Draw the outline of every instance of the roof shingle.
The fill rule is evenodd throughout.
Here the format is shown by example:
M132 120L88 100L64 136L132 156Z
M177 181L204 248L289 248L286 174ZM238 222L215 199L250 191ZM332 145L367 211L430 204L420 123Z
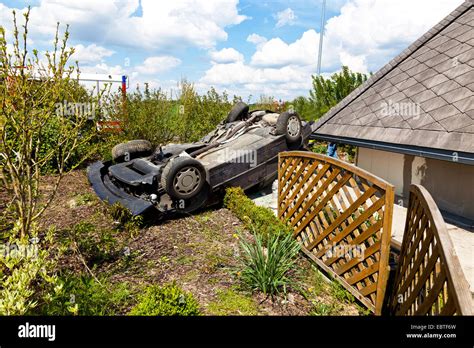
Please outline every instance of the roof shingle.
M343 137L433 148L443 150L474 153L474 0L467 0L449 15L382 68L316 122L314 127L316 135Z

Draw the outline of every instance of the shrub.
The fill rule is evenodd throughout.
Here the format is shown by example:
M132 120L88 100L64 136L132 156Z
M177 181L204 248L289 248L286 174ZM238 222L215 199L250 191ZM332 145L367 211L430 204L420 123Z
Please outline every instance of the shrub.
M255 229L259 234L265 238L272 234L279 233L285 234L290 231L290 228L288 227L276 217L270 209L258 206L250 199L246 196L243 190L239 187L235 187L226 189L226 194L224 198L224 203L225 207L232 211L238 218L244 222L247 229Z
M173 103L161 89L150 91L146 84L143 92L138 88L133 92L127 94L127 114L124 120L123 128L124 132L123 137L129 140L136 139L145 139L149 141L154 145L171 141L173 138L173 128L178 116L173 110Z
M218 123L222 121L231 108L227 93L219 94L213 87L205 95L199 95L192 84L184 80L179 85L178 94L174 97L160 89L150 90L146 83L144 90L137 89L127 95L127 113L123 120L123 133L120 140L145 139L151 142L155 146L173 141L178 142L191 142L199 139L213 129ZM118 111L114 117L124 117Z
M242 270L240 273L241 280L253 290L259 290L268 295L273 295L282 291L286 293L286 288L294 283L290 274L295 268L298 254L300 250L300 246L290 233L284 234L270 234L265 242L259 234L254 233L254 243L248 242L242 239L240 243L242 251Z
M150 316L191 316L200 314L198 302L197 301L192 294L184 292L181 288L174 284L170 284L162 286L149 286L146 291L139 299L139 303L130 311L129 315Z
M131 299L131 294L126 283L114 284L110 284L107 279L103 278L99 282L89 275L82 274L78 275L67 273L59 277L62 287L62 291L49 303L39 308L39 312L44 315L114 315L119 314Z
M30 313L37 307L39 303L44 303L50 301L51 296L60 292L61 288L57 277L51 270L56 267L56 263L49 251L45 249L43 244L50 243L52 236L52 230L48 230L43 240L39 240L36 236L36 230L34 235L36 240L34 242L24 239L19 239L13 238L1 240L0 255L0 315L24 315Z
M342 66L342 71L332 74L330 78L326 78L320 75L312 75L312 89L308 100L311 104L310 108L313 110L312 115L312 119L317 119L322 116L359 86L367 80L368 76L364 74L352 72L347 66Z
M308 98L301 96L299 96L292 101L291 105L296 112L298 113L303 120L314 120L316 117L316 111L314 105Z
M177 101L176 108L178 119L174 133L179 136L179 139L186 142L199 140L203 136L213 130L218 123L222 121L230 110L232 106L228 99L228 95L225 93L219 95L213 87L204 95L199 95L192 84L184 80L180 85L179 97Z
M323 142L317 142L312 145L311 150L316 153L326 155L327 153L327 143Z
M66 242L73 250L77 248L77 250L84 258L87 264L91 266L105 262L113 259L117 256L119 249L118 241L114 236L112 230L98 230L94 224L87 222L79 222L71 230L67 239Z

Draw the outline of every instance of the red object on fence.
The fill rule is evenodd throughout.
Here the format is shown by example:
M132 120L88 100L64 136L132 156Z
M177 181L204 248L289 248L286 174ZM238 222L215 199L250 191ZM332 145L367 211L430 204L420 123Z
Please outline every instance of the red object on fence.
M98 128L101 132L114 133L118 133L122 132L122 121L98 121L97 124Z

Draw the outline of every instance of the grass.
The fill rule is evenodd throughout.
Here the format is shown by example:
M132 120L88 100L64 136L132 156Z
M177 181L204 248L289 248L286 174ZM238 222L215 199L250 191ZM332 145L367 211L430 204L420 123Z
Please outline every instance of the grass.
M185 283L190 282L192 282L200 278L200 274L199 270L193 269L191 270L182 276L181 275L180 281Z
M344 302L353 303L355 300L354 296L337 282L337 281L333 280L330 284L331 287L330 292L336 299L342 302Z
M327 284L322 275L320 271L312 264L309 269L305 272L304 284L310 285L302 289L302 295L306 297L306 298L310 298L320 294L325 291Z
M200 314L199 305L197 301L192 294L184 291L178 286L175 284L167 284L163 286L151 285L145 291L139 298L138 304L130 310L130 315L143 316L195 316Z
M143 227L144 221L142 215L133 216L129 209L125 208L118 202L108 207L108 211L110 215L113 219L119 223L119 228L127 232L132 236L137 235L141 227Z
M232 289L220 290L217 293L217 299L214 301L209 303L207 307L207 311L212 315L217 315L221 316L226 315L256 315L258 312L258 307L256 303L251 296L240 293L235 290L231 288Z
M338 304L334 303L315 302L314 304L313 302L313 307L310 312L309 315L314 316L325 316L338 315L341 308L342 307Z
M93 194L89 192L79 194L74 197L74 198L70 200L69 205L72 208L87 205L93 204L93 203L97 202L97 197Z
M182 255L184 256L180 256L176 261L177 264L182 265L189 265L193 263L196 259L192 256L186 255Z

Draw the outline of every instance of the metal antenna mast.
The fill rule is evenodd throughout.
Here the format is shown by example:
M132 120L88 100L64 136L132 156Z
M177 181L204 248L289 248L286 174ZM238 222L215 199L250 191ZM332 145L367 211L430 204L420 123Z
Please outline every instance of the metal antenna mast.
M322 0L322 9L321 20L320 33L319 48L317 66L317 75L320 75L321 71L322 50L323 40L324 31L325 25L325 14L326 0Z

